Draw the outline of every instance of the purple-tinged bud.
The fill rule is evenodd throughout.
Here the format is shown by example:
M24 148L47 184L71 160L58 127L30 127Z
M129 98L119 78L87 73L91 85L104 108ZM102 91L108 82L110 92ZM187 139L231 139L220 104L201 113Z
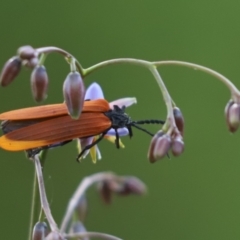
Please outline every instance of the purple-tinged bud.
M87 200L85 195L81 195L83 196L80 198L76 207L76 212L78 216L78 218L82 223L85 220L87 212Z
M44 222L37 222L34 227L32 236L32 240L44 240L47 234L48 229L47 228L47 224Z
M19 57L24 60L26 59L29 60L37 56L37 53L35 49L31 46L27 45L28 46L23 46L19 48L17 52Z
M166 155L171 146L171 137L160 130L157 134L155 134L151 141L148 153L148 157L151 163L153 163L162 158Z
M6 86L10 84L16 77L19 73L21 69L21 59L19 57L15 56L7 61L4 66L0 75L0 85L5 87Z
M225 108L225 115L227 124L229 131L233 133L236 132L239 126L240 122L240 105L234 102L232 101L234 100L230 100L227 104Z
M161 130L155 134L152 139L149 147L148 155L148 159L149 159L151 163L154 163L156 160L153 154L154 152L155 145L158 139L165 134L165 133Z
M146 193L146 187L144 183L142 181L135 177L127 177L124 182L122 188L118 191L116 192L120 195L124 195L123 196L131 194L142 195Z
M82 77L81 76L76 70L75 72L68 73L68 75L64 82L63 89L63 93L66 105L67 105L68 111L72 118L77 119L79 118L83 108L85 93L85 89Z
M48 76L46 70L44 66L38 66L36 67L35 67L31 75L31 87L33 96L36 101L39 102L43 100L47 97L47 94L46 94L48 86Z
M108 181L105 181L101 182L98 186L98 190L102 199L104 203L109 204L111 204L112 196L112 189L110 185L112 184Z
M184 130L184 119L181 111L178 107L174 107L173 110L174 117L176 125L182 136L183 136Z
M175 136L177 137L173 138L172 143L172 152L174 156L179 156L184 150L184 143L181 136Z
M33 57L35 58L32 58L28 60L23 60L22 62L23 66L24 66L31 69L35 68L38 64L39 63L39 59L37 57Z
M163 158L168 152L171 146L171 137L168 135L166 134L164 135L157 140L155 145L153 154L155 158L155 159L159 159L159 160Z

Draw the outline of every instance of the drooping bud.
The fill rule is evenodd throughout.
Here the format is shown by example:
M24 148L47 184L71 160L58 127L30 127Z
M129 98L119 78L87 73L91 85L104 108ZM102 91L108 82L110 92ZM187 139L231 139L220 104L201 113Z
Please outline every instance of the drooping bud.
M44 222L37 222L34 227L32 236L32 240L44 240L47 234L47 224Z
M4 66L1 73L0 78L0 82L1 86L5 86L4 87L10 84L16 77L19 73L21 69L21 59L19 57L15 56L7 61Z
M37 56L37 52L36 51L32 46L26 45L27 46L23 46L19 48L17 52L20 58L24 60L26 59L29 60L36 57Z
M181 111L178 107L174 107L173 110L174 117L176 125L182 136L183 136L184 130L184 119Z
M80 198L76 207L76 211L78 216L78 218L82 223L85 220L87 212L87 200L85 195L81 195L83 196Z
M232 101L234 100L230 100L227 104L225 108L225 115L227 124L229 131L233 133L236 132L239 126L240 122L240 105L234 102Z
M182 139L182 135L181 137L179 133L179 136L174 137L172 141L172 152L174 156L179 156L184 150L184 143Z
M112 189L110 185L112 184L108 181L104 181L102 182L98 185L98 190L103 201L107 204L111 204L112 196Z
M146 193L146 186L142 181L135 177L127 177L124 182L122 188L118 191L116 192L120 195L124 195L123 196L127 195L132 194L142 195Z
M156 134L155 134L151 141L148 153L148 157L151 163L153 163L162 158L166 155L171 146L171 140L170 136L166 134L161 130Z
M230 107L229 111L229 115L228 118L230 129L231 127L232 132L234 132L238 129L240 121L240 105L239 105L236 103L235 103Z
M48 76L46 70L44 66L38 66L36 67L35 67L31 75L31 87L33 96L36 101L39 102L43 100L47 97L47 94L46 94L48 86Z
M77 119L78 119L82 111L83 105L84 103L85 89L82 77L81 76L76 70L75 72L73 72L69 73L64 82L63 89L63 93L66 105L67 105L68 111L72 118Z
M149 159L151 163L154 163L156 160L153 154L154 152L154 148L157 141L159 137L163 136L164 134L165 133L161 130L155 134L152 139L149 147L148 155L148 159Z

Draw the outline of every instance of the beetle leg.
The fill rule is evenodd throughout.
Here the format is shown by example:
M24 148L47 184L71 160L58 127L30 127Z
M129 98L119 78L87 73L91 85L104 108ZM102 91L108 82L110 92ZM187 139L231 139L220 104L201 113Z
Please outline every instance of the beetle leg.
M129 132L129 136L130 138L134 135L133 134L131 126L128 126L127 128Z
M117 148L119 149L120 148L119 139L119 135L117 129L115 129L116 136L115 143Z
M46 149L54 148L59 146L63 146L63 145L67 144L73 140L69 140L67 141L66 141L54 144L49 145L34 149L27 150L26 152L28 157L31 158L32 158L37 154L43 150L48 150Z
M85 151L91 148L101 141L104 137L109 129L107 131L103 132L99 138L95 141L85 147L78 155L76 159L79 163L80 161L80 159L82 155L83 155Z

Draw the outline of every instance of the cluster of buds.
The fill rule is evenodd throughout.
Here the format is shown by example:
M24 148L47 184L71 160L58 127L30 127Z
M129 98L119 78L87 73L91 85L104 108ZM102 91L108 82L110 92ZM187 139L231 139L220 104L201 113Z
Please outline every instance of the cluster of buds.
M120 180L122 181L115 181L114 179L102 181L98 186L98 191L102 199L106 204L110 204L112 201L113 194L116 194L120 196L127 196L131 194L140 195L144 195L146 192L146 187L144 183L137 178L135 177L125 177Z
M22 66L32 69L31 79L30 80L31 84L31 88L34 99L38 102L42 101L47 98L48 81L48 77L45 66L43 66L46 55L42 53L30 46L23 46L18 49L17 55L8 60L5 64L0 75L0 86L7 86L17 77L21 70ZM63 87L63 93L66 104L68 111L72 118L78 119L81 113L84 103L85 89L84 85L83 80L80 74L76 69L75 63L72 57L71 72L67 76L64 82Z
M151 163L153 163L161 159L167 155L168 155L169 150L171 150L173 155L175 156L179 156L184 150L183 134L184 132L184 119L182 114L179 108L175 107L173 109L174 121L176 125L176 127L172 128L171 127L169 132L168 130L166 133L162 130L158 131L154 136L151 141L148 153L148 157Z
M225 115L226 121L229 131L233 133L236 132L240 124L240 104L239 104L235 102L231 99L227 104L225 108Z

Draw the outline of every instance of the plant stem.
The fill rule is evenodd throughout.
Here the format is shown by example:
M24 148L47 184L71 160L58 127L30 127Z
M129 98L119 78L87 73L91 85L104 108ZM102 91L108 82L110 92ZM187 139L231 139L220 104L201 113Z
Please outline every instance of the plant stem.
M193 68L193 69L202 71L211 75L215 77L225 84L227 86L231 93L234 101L235 101L239 103L240 99L240 93L239 91L233 83L227 78L221 74L211 69L200 65L187 62L179 61L159 61L155 62L152 62L156 67L166 65L171 65L184 66L189 68Z
M83 69L81 65L73 55L66 51L60 48L52 46L48 46L50 47L44 47L36 49L36 50L38 53L39 54L44 53L48 53L55 52L60 54L64 56L67 60L70 59L75 59L75 63L77 68L81 75L82 77L83 75Z
M151 62L143 60L131 58L121 58L117 59L114 59L101 62L88 68L83 70L83 75L86 76L95 71L106 66L120 64L132 64L146 67L148 68L151 64L152 66Z
M40 206L39 197L39 192L37 186L37 179L36 170L34 173L33 185L32 198L31 209L30 216L29 233L28 239L31 240L32 238L32 233L34 225L37 222L38 218L38 214Z
M166 121L166 125L164 124L163 128L169 129L168 128L168 124L170 124L170 128L169 130L171 133L172 129L172 128L176 127L175 125L175 121L173 121L174 118L172 104L172 100L164 83L159 73L156 68L157 67L151 67L150 70L155 78L162 92L165 104L166 104L167 110L167 117L168 121Z
M108 173L104 172L102 173L98 173L84 178L79 185L70 200L60 228L60 232L63 233L66 231L68 225L74 211L77 205L79 200L89 187L95 183L107 180L115 179L119 179L120 178L111 173Z
M42 167L40 163L40 161L38 155L36 155L34 156L34 160L37 176L39 188L40 197L42 208L48 221L49 225L51 229L51 231L54 231L59 232L57 225L55 221L52 216L51 211L49 207L49 205L46 194L44 183L42 171Z

